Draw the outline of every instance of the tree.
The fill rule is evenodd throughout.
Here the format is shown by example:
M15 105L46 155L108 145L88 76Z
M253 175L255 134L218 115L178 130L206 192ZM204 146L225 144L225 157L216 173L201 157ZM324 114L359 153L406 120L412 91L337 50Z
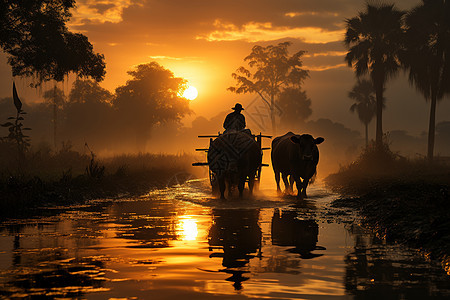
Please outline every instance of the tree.
M55 84L54 88L49 90L45 92L43 96L45 100L45 102L53 107L53 121L52 119L54 132L53 131L54 144L55 149L57 146L57 129L58 119L57 117L58 113L58 109L62 109L66 100L65 99L64 91L60 89L58 89Z
M434 155L435 133L436 105L445 95L450 93L450 1L446 0L423 0L422 4L416 7L409 12L406 17L407 36L406 40L407 48L406 54L404 58L404 63L409 72L409 81L422 93L426 100L430 100L430 112L428 136L428 146L427 157L431 161Z
M186 88L186 80L175 77L173 73L169 70L164 68L155 62L138 65L135 70L127 72L133 78L128 80L124 86L121 86L116 89L116 97L113 103L118 112L119 117L123 125L133 130L136 138L136 143L139 150L144 150L151 128L155 125L171 121L180 121L182 117L191 112L189 108L189 100L181 97L179 92Z
M402 38L403 40L402 19L405 13L395 8L394 4L380 4L375 6L367 4L365 12L360 12L356 17L346 20L346 32L344 41L349 50L345 58L349 66L354 68L358 77L368 73L375 89L377 109L376 112L376 144L378 149L382 149L382 144L383 132L382 125L383 93L387 80L397 74L401 66L399 60L403 46Z
M119 128L117 113L112 105L113 97L112 93L100 86L97 81L89 80L76 80L73 84L64 109L65 120L63 124L63 132L68 140L69 137L76 145L85 145L86 141L91 146L97 149L101 146L107 148L112 143L116 144L117 140L117 130Z
M352 89L348 94L348 97L356 101L350 108L351 113L357 112L360 120L365 126L365 134L366 148L368 145L368 126L371 121L376 114L376 100L374 94L374 89L371 81L364 79L358 79L357 83L356 83Z
M292 44L289 42L283 42L275 46L271 45L264 47L257 45L252 48L252 52L244 60L254 72L241 66L231 75L237 82L236 87L230 87L227 89L238 94L245 93L257 93L269 107L271 116L272 128L273 133L276 134L275 111L275 103L276 99L284 88L293 87L300 88L306 78L309 77L309 71L302 69L303 64L301 59L306 51L299 51L289 56L287 47Z
M93 52L93 47L86 36L79 33L73 33L68 30L66 23L71 15L69 10L75 6L75 0L0 0L0 46L8 55L8 62L11 66L13 76L35 76L35 86L47 80L63 81L65 75L72 72L81 77L91 77L98 81L103 80L105 73L105 67L104 56Z
M281 92L277 101L276 102L278 106L282 111L282 115L281 124L289 126L300 123L304 122L312 113L311 104L311 99L307 98L306 92L296 88L286 88Z
M99 102L112 103L113 97L112 93L105 89L100 86L97 81L87 80L83 80L77 79L73 84L69 96L69 103L73 104L74 103L90 103Z

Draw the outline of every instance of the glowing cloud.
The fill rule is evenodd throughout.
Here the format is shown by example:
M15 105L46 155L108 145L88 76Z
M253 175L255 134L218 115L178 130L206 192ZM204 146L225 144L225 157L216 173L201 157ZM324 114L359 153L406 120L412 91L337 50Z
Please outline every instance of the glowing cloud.
M86 0L79 0L75 9L73 13L73 16L70 22L70 25L80 25L84 24L85 20L89 20L91 22L106 23L104 22L118 23L122 21L123 10L133 4L136 1L128 0L108 0L96 1L92 5L92 1Z
M308 43L325 43L339 41L341 41L346 31L342 30L329 31L316 27L300 27L296 28L284 27L273 27L271 22L261 23L251 22L244 25L241 28L231 23L225 23L217 19L214 24L217 29L205 36L197 36L197 39L204 39L210 41L230 41L243 40L251 42L276 40L288 37L300 39Z

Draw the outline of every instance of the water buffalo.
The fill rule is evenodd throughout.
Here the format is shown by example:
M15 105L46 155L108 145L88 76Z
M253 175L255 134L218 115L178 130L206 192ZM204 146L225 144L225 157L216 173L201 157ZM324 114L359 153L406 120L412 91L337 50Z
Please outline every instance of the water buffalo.
M207 158L210 169L216 178L219 187L221 199L225 199L225 195L226 183L228 183L229 189L229 197L231 190L231 186L237 185L239 192L239 196L242 197L245 184L248 177L250 195L252 194L256 173L262 162L262 152L252 135L242 132L236 131L223 134L214 140L211 140Z
M280 184L280 172L287 191L292 191L293 182L295 181L298 192L297 197L301 199L306 198L306 188L311 178L316 173L316 169L319 159L319 151L317 145L323 142L324 138L321 137L315 138L308 134L297 135L291 132L289 132L284 135L275 138L272 142L271 159L277 185L277 191L281 193ZM288 181L288 176L290 176L290 184Z

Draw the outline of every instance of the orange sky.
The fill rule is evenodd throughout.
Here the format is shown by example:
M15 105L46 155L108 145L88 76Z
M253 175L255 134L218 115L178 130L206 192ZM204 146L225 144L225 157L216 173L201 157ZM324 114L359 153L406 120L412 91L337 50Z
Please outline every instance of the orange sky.
M198 89L199 97L190 105L195 113L187 122L198 116L211 117L222 111L229 111L237 100L245 106L256 97L235 95L225 89L234 84L231 73L244 63L243 59L256 44L265 46L287 40L294 42L289 51L308 50L304 58L305 68L311 70L310 77L303 85L312 102L313 114L310 119L328 118L357 130L363 129L357 117L348 113L351 102L346 95L355 82L352 70L344 64L345 49L342 42L345 31L345 19L355 16L364 6L365 0L320 0L316 1L304 0L189 0L115 0L78 0L70 25L71 30L84 33L94 45L95 51L105 54L107 74L102 86L112 91L128 79L126 72L136 65L152 61L156 61L179 76L186 79ZM384 115L386 130L405 129L417 134L427 130L428 104L408 84L403 75L387 84L387 109ZM0 81L0 97L10 96L10 72L4 53L0 57L0 73L5 80ZM396 0L397 6L402 9L408 9L417 4L418 0ZM450 111L450 101L444 100L436 122L446 120L443 111ZM40 95L29 91L23 83L21 93L28 99L36 101Z

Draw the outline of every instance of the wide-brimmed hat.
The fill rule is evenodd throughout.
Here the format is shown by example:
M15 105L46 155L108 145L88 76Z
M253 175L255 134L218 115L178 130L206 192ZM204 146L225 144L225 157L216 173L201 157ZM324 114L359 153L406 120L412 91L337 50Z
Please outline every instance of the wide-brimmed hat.
M240 110L238 111L243 110L244 110L244 109L240 103L236 103L234 107L231 109L236 110Z

